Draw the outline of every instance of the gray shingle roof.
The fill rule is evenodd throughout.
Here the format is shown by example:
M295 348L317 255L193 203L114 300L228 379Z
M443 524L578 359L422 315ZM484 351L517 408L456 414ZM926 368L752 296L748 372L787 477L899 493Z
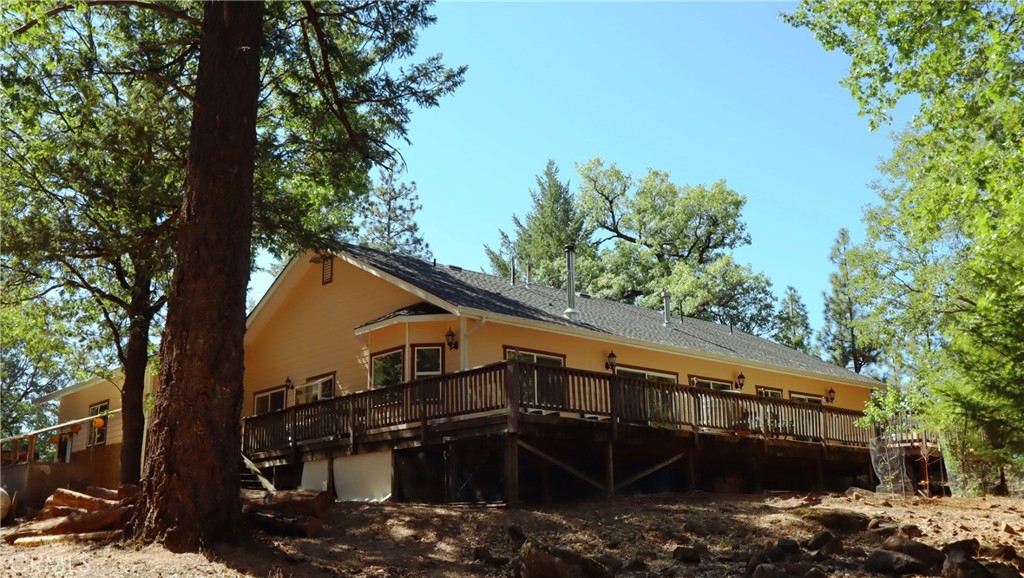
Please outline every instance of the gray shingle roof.
M715 355L861 382L868 386L881 384L877 381L760 337L716 323L690 318L674 318L668 326L663 326L661 312L610 300L581 297L577 299L578 321L572 321L562 316L566 306L565 291L536 285L512 284L506 279L453 266L438 265L415 257L393 254L361 246L349 245L342 251L371 266L457 306L469 308L567 327L572 327Z

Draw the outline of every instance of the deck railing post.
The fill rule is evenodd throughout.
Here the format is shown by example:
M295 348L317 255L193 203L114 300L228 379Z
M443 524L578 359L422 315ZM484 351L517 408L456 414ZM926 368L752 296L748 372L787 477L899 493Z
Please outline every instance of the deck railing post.
M427 430L426 396L427 387L426 386L428 380L421 380L419 386L419 403L420 417L421 439L421 444L426 446Z
M621 411L621 407L620 383L615 374L611 374L608 379L609 389L608 395L610 408L611 424L611 436L612 440L616 440L618 436L618 422Z
M506 400L508 411L508 432L513 433L518 432L519 412L521 401L521 369L518 361L513 359L506 362Z

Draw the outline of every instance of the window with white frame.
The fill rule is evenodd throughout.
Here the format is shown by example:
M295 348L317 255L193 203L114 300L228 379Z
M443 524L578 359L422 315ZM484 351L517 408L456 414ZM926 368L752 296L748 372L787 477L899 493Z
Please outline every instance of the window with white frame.
M89 415L97 418L90 421L89 427L90 427L88 442L88 446L105 444L109 420L107 413L109 410L109 401L106 401L90 406ZM96 427L97 423L97 419L102 420L102 426Z
M441 345L413 346L414 368L414 379L419 379L427 377L441 375L443 372L443 349Z
M537 404L560 405L564 396L561 376L553 373L545 373L541 370L521 371L521 397L524 404ZM542 366L563 367L565 363L565 358L560 356L507 348L506 353L506 359L532 363Z
M757 386L756 391L757 395L763 397L779 399L783 398L783 392L779 389L762 386Z
M707 378L692 376L691 379L691 385L695 387L711 389L723 391L733 391L733 386L732 382L719 380L711 378Z
M404 357L402 348L390 351L379 353L371 356L371 384L374 388L398 384L403 381L404 367L403 363Z
M669 388L659 389L645 388L644 392L650 425L659 426L671 421L673 417L673 390ZM677 384L677 376L673 374L637 368L616 366L615 371L617 375L642 379L652 381L673 384Z
M284 409L286 405L286 387L279 388L255 394L254 399L254 415L259 415Z
M822 405L824 404L823 396L817 396L805 394L796 393L790 392L790 399L794 401L813 404Z
M642 369L625 367L621 366L616 366L615 370L617 375L640 378L650 381L655 381L669 383L677 383L677 378L675 374L665 373Z
M295 404L300 405L334 397L335 389L335 379L333 374L313 379L301 385L295 386Z

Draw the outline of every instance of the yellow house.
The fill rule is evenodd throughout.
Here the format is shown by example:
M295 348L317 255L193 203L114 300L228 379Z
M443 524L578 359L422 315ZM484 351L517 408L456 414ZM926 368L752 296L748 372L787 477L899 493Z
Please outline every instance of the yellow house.
M2 483L12 491L19 491L21 502L37 509L54 489L59 487L92 485L114 489L118 487L120 476L120 456L122 444L121 409L121 390L124 380L124 373L116 372L107 377L99 377L83 381L33 400L37 404L58 402L57 425L2 440ZM40 440L49 441L55 447L52 458L40 461L36 445ZM147 373L144 387L147 393L152 391L157 377Z
M358 246L349 246L333 256L300 255L290 262L248 318L242 452L272 475L279 487L333 488L341 498L463 502L556 498L644 490L700 488L723 490L848 486L859 476L869 476L868 432L853 425L871 392L882 383L756 336L726 326L530 284Z

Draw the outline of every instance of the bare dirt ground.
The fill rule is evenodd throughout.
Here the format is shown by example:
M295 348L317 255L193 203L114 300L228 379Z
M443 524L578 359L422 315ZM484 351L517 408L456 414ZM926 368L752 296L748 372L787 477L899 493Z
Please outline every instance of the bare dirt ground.
M802 543L824 527L812 519L814 511L841 510L863 513L884 529L841 534L842 549L811 561L809 552L799 552L805 560L804 571L788 570L787 575L854 577L877 576L864 569L865 557L897 528L934 547L973 537L982 544L982 561L996 560L991 548L1005 545L1024 555L1024 501L1006 498L926 498L850 492L846 494L769 494L757 496L714 495L701 493L620 498L546 507L505 508L386 504L339 503L316 538L285 538L256 533L253 548L217 549L201 554L174 554L158 546L138 547L116 543L101 545L52 545L30 548L0 544L0 574L4 577L46 577L81 576L182 578L196 576L315 577L328 576L379 577L422 576L510 576L523 539L578 553L618 567L616 576L746 577L752 552L786 537ZM678 561L680 546L697 550L700 561ZM1024 568L1024 559L1008 556L1002 548L1004 567ZM806 573L807 566L817 567L819 573Z

